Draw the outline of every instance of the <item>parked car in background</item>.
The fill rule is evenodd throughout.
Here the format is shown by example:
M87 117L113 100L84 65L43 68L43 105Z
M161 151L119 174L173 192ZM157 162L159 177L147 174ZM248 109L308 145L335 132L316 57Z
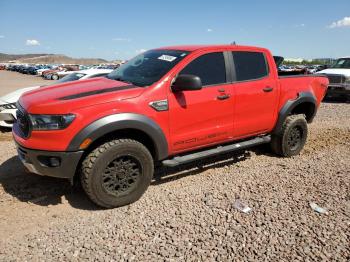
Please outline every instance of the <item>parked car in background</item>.
M26 72L28 73L26 74L36 75L37 74L37 70L40 68L37 66L31 66L29 67L28 67Z
M48 79L48 75L52 74L54 72L60 71L60 70L56 68L51 68L53 69L50 69L43 71L41 75L43 77L41 78Z
M37 75L41 76L43 73L44 72L48 70L52 70L54 67L55 66L48 65L46 66L41 66L43 67L37 70Z
M116 69L121 65L119 64L113 64L109 65L101 65L94 68L101 69Z
M307 67L307 69L308 73L313 74L317 73L322 70L326 69L330 66L326 65L315 65Z
M16 118L16 109L17 111L16 103L20 97L23 93L42 87L40 86L29 87L20 89L10 93L0 98L0 126L5 127L12 127L13 124ZM104 77L114 70L106 69L89 69L72 73L64 77L55 83L63 83L72 81L88 79L98 77Z
M78 71L67 71L64 70L60 71L52 72L48 74L46 74L46 79L51 80L58 80L74 72L80 72Z
M329 68L318 72L319 74L323 74L327 76L329 80L329 85L326 96L329 98L341 98L350 101L350 57L344 57L336 60L336 62Z
M27 65L20 65L18 68L18 72L23 73L21 74L26 74L27 72L27 68L28 70L29 65L25 64Z
M58 80L63 77L71 73L72 72L79 71L80 66L76 65L63 65L58 67L54 70L50 70L43 72L42 76L44 79L51 80Z

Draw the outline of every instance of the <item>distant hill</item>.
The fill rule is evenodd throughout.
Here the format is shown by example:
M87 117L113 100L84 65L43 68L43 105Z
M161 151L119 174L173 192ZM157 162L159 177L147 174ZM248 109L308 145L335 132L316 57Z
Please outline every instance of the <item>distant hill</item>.
M108 61L103 59L97 58L72 58L64 55L48 54L31 54L15 55L0 53L0 62L5 62L14 61L20 63L46 64L87 64L95 64L108 63Z
M50 55L52 54L20 54L18 55L14 54L10 54L0 53L0 62L6 62L19 59L31 58L41 56L45 56Z

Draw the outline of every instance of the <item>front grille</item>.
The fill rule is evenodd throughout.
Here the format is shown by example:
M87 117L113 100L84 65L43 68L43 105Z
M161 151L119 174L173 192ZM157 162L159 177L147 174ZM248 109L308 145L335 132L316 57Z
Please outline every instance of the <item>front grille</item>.
M331 74L333 75L327 75L327 76L329 80L330 84L337 84L344 83L345 81L345 76L343 75L337 75Z
M28 115L24 109L20 106L18 106L18 110L16 112L17 123L20 134L23 138L27 138L30 136L31 130L31 126L30 121Z

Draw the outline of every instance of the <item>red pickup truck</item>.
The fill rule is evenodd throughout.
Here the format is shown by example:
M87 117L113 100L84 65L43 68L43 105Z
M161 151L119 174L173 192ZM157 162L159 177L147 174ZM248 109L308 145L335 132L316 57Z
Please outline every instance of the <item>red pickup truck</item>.
M152 180L154 169L156 165L174 166L196 160L269 142L275 154L287 157L298 154L304 146L307 136L307 123L312 121L327 89L328 79L323 76L279 76L273 56L267 49L234 45L216 46L179 46L154 49L137 56L111 73L107 78L98 78L49 86L23 94L18 103L17 120L13 128L13 135L18 147L19 157L29 171L42 175L71 179L72 183L79 176L85 191L92 201L101 206L109 208L130 204L140 198Z

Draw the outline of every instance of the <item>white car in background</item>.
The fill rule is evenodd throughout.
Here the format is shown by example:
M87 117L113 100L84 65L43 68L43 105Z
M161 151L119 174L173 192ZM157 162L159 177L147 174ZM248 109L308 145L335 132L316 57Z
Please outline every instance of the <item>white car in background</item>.
M50 80L56 80L54 81L61 79L66 76L73 73L80 72L78 71L60 71L51 73L45 75L45 79Z
M23 93L42 87L40 86L34 86L32 87L22 88L8 94L0 98L0 127L7 127L11 128L16 118L16 113L17 109L16 104L20 97ZM72 72L53 84L57 84L72 81L81 80L98 77L106 77L109 73L113 71L112 69L90 69L74 72ZM48 85L43 85L46 86Z
M329 80L329 85L327 90L326 97L331 98L342 98L346 100L350 101L350 57L343 57L336 60L336 61L330 68L317 72L319 74L323 74L327 76Z
M84 70L88 70L89 69L85 66L79 66L79 70L77 67L77 70L71 70L71 68L69 69L65 68L64 67L62 71L57 71L47 74L46 73L45 79L50 80L54 80L56 81L72 73L77 72ZM95 68L98 69L102 69L102 68Z

